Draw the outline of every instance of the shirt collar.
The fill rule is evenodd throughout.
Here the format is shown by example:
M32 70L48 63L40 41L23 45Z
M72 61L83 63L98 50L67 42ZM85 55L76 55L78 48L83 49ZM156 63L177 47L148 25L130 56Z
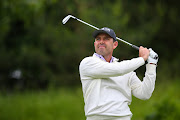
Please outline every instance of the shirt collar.
M103 56L96 53L94 53L94 55L107 62ZM112 63L114 61L115 57L111 56L113 57L111 58L110 63Z

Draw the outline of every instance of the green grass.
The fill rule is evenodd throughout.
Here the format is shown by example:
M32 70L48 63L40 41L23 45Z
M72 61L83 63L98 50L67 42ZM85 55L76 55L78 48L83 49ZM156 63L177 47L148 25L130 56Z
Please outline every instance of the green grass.
M5 95L0 94L0 120L85 120L84 111L84 103L81 88L76 89L72 89L64 88L63 89L33 92L28 91L28 92L21 93L17 93ZM132 120L145 120L145 116L150 116L157 112L158 108L157 106L164 105L164 101L168 101L168 103L173 103L177 109L176 110L180 111L180 97L179 90L180 92L179 82L175 82L173 83L169 82L161 83L159 82L156 86L155 90L151 98L148 100L143 101L138 99L134 97L133 98L132 104L130 106L131 110L133 114Z
M84 114L84 110L83 106L84 106L82 94L80 89L72 90L65 89L61 89L59 90L52 90L44 92L27 92L22 94L18 93L12 95L4 96L0 95L0 120L73 120L83 120L85 119Z

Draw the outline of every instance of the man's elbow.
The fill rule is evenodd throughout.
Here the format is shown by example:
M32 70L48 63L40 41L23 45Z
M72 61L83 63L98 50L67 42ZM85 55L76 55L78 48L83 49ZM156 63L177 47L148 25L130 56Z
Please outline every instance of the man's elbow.
M146 100L150 99L151 95L152 97L153 89L150 90L144 89L141 87L138 88L140 89L136 89L136 92L135 90L133 95L136 95L134 96L142 100Z
M133 95L139 99L143 100L147 100L151 98L149 97L151 97L152 93L138 93L140 94L135 94Z
M143 100L147 100L150 99L150 98L152 94L146 94L142 95L139 99Z

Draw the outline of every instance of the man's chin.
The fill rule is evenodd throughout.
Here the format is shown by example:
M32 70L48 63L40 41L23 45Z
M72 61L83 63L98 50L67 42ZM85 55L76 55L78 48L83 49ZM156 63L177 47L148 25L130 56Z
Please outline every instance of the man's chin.
M105 54L104 50L101 50L97 52L98 54L104 56Z

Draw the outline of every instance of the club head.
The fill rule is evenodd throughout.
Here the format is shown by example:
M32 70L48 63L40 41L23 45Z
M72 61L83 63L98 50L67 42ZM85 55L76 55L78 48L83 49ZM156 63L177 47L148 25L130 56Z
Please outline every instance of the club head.
M76 18L74 17L75 16L69 15L65 17L62 21L63 24L66 24L69 19L72 18Z

